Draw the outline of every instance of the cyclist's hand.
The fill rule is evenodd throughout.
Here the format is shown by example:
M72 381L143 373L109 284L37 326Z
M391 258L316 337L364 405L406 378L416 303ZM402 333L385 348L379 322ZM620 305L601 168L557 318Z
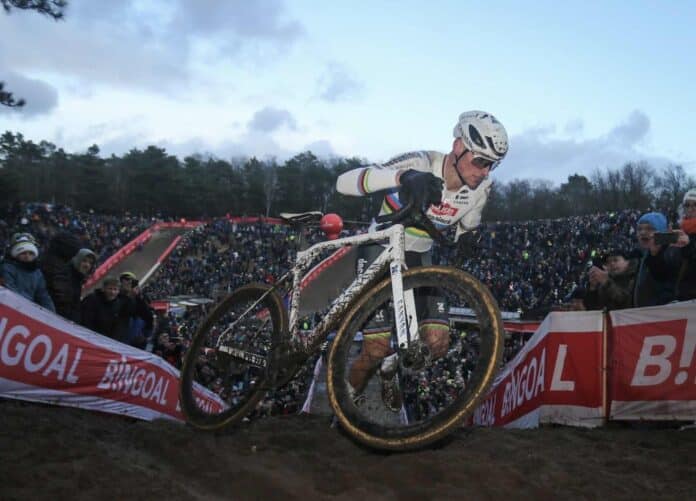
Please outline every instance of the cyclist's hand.
M442 198L443 181L430 173L413 170L407 170L401 174L399 182L401 187L399 194L400 200L405 204L412 203L416 207L426 210L432 205L440 205Z

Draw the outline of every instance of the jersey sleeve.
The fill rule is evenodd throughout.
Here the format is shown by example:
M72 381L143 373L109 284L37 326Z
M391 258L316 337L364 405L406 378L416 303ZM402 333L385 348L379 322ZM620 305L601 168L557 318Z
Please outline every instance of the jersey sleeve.
M475 229L480 225L483 209L486 203L491 189L492 181L487 179L482 185L478 187L478 190L482 190L474 203L466 213L459 221L457 225L454 241L456 242L462 234Z
M397 177L400 171L413 170L426 171L430 170L430 160L427 152L413 152L396 157L381 165L377 164L357 168L342 174L337 179L336 188L338 192L345 195L360 196L385 190L393 189L398 187Z

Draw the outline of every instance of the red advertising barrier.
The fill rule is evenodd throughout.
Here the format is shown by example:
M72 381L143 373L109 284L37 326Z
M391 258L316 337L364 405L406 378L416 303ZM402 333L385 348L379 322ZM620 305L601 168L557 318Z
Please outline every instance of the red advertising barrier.
M696 415L696 300L657 307L615 311L610 313L612 328L610 347L610 419L694 420Z
M242 224L253 224L261 222L262 223L279 225L277 224L287 224L283 219L277 218L258 216L250 217L252 216L235 216L227 216L227 218L231 223Z
M161 418L183 421L178 402L179 372L165 361L150 353L133 348L97 334L62 318L40 307L7 289L0 287L0 397L84 408L150 420ZM195 392L201 403L211 411L221 411L225 406L224 401L200 386Z
M508 321L504 320L503 322L505 331L515 333L533 333L537 331L541 324L541 322L537 321L530 321L510 320Z
M168 257L178 245L180 241L181 241L183 237L179 235L174 239L157 260L157 264L161 265Z
M157 223L152 227L153 231L164 229L180 228L187 229L194 229L205 224L205 222L201 221L191 221L183 220L178 222L161 222Z
M596 426L602 423L604 398L602 374L603 344L603 318L601 312L566 312L549 314L539 328L513 360L509 362L497 377L491 390L481 406L474 413L473 424L488 426L505 426L523 428L537 427L541 423L549 422L583 426Z
M111 269L117 265L122 260L133 252L140 245L144 245L151 237L153 233L153 227L147 229L124 246L102 263L88 279L83 286L83 290L88 289L107 275Z
M159 230L176 228L193 229L206 223L199 221L189 221L183 220L179 222L159 222L144 231L139 235L125 245L100 265L88 279L83 286L83 290L89 289L103 278L118 264L138 248L138 247L147 243L154 233Z

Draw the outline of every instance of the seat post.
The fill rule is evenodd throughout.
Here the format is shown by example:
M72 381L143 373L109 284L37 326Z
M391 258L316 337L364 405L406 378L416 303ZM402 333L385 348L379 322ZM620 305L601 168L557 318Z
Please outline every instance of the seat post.
M307 225L302 222L293 222L292 225L293 229L298 233L298 251L306 250L309 246L308 240L306 236Z

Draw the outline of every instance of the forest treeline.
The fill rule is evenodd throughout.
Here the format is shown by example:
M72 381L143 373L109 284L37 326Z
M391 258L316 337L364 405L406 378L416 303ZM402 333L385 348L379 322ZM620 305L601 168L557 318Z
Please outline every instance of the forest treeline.
M368 220L378 209L380 200L342 196L335 191L335 179L341 173L368 163L366 159L354 158L322 159L308 151L281 162L271 159L243 158L226 160L202 155L192 155L181 160L156 146L132 150L120 156L101 157L97 144L80 153L69 153L47 141L35 142L26 139L20 134L7 131L0 138L0 209L18 202L50 202L102 213L130 213L146 215L209 217L226 215L276 215L280 212L315 210L338 213L348 220ZM517 180L495 183L483 220L525 220L562 217L630 208L658 208L667 212L675 212L686 189L696 186L696 182L679 164L657 169L645 163L629 163L604 171L596 171L589 177L575 174L559 185L543 180Z

